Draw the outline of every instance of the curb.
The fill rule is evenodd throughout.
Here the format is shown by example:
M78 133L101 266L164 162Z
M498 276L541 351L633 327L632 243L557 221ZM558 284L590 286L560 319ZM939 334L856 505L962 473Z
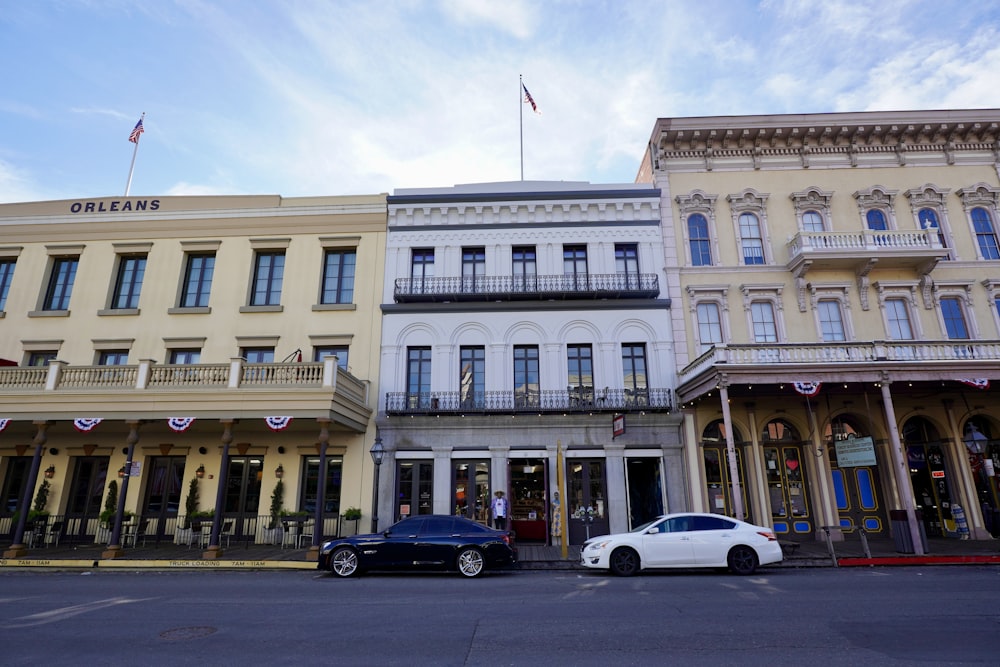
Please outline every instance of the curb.
M953 565L976 564L1000 564L1000 556L980 555L969 555L965 556L919 556L856 558L841 558L837 561L839 567L902 565Z

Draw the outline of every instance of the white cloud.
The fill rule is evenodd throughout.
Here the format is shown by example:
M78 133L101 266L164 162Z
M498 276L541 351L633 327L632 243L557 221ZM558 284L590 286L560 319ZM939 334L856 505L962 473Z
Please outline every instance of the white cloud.
M481 24L503 31L519 39L527 39L534 34L539 20L538 13L534 4L521 0L441 0L440 5L443 12L456 23L475 26Z
M36 187L29 177L10 163L0 160L0 202L19 202L34 201L44 197L40 189Z

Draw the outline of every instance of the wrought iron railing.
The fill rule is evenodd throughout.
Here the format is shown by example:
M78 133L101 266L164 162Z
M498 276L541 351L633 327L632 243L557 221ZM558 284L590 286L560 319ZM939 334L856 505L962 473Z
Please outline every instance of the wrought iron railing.
M422 414L432 415L451 414L543 413L638 412L642 411L667 412L672 411L672 393L670 389L661 388L614 389L608 388L577 387L565 390L503 391L490 391L469 393L457 391L411 393L407 392L386 392L385 410L388 415Z
M394 286L394 297L397 302L438 301L484 301L541 299L642 298L653 298L659 294L658 274L636 274L618 273L598 275L495 276L406 278L396 279Z

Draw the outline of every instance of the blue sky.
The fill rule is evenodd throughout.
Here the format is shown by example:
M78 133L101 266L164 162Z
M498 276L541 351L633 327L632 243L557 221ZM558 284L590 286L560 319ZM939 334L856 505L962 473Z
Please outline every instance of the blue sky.
M394 189L520 179L519 119L523 111L524 178L528 180L585 180L597 183L632 182L657 117L877 110L1000 107L1000 3L935 0L761 0L374 0L357 2L305 0L0 0L0 202L123 195L133 148L126 138L142 112L147 113L131 190L131 195L234 194L327 195L390 192ZM535 116L521 101L517 76L521 75L543 113Z

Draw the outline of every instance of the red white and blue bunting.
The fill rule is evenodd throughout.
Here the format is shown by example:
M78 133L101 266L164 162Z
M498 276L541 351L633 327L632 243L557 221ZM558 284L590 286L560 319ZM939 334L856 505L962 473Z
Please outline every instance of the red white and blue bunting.
M195 418L191 417L172 417L167 420L168 425L174 432L182 432L187 430L194 422Z
M102 422L102 418L75 418L73 424L76 429L81 432L89 432Z
M270 428L274 431L280 431L287 428L292 420L292 416L269 416L264 418L269 428Z
M821 386L821 382L794 382L793 385L795 389L799 394L811 397L817 395Z
M0 418L0 432L2 432L8 425L11 420L8 418Z
M989 379L984 378L974 379L960 378L959 381L969 386L979 389L988 389L990 385Z

